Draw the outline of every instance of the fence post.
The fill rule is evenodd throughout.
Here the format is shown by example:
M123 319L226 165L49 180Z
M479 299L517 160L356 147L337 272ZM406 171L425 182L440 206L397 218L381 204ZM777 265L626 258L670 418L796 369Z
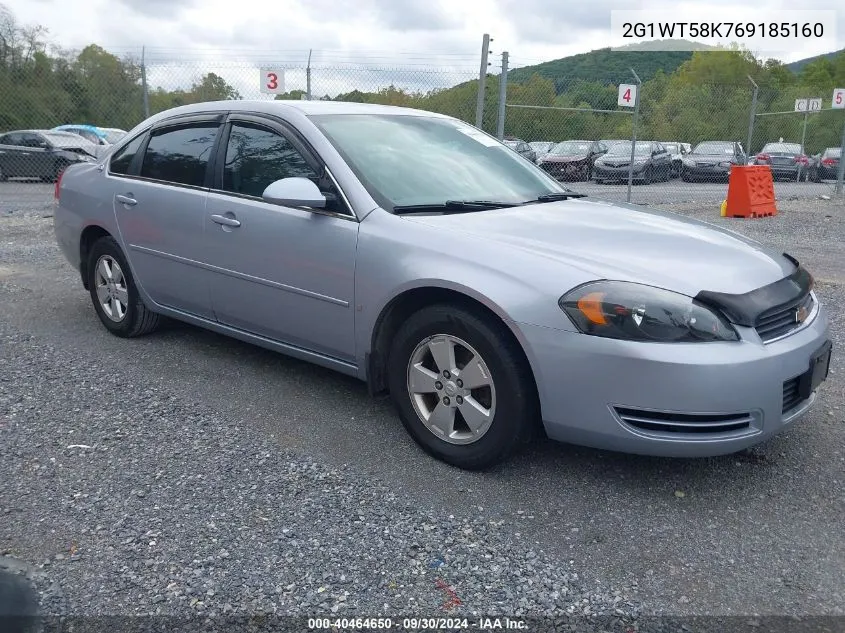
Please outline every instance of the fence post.
M499 82L499 101L498 105L497 134L498 140L503 140L504 136L504 128L506 111L507 87L508 59L508 51L502 52L501 72Z
M840 156L838 168L837 180L835 190L836 195L841 195L843 191L843 180L845 180L845 123L843 123L843 128L840 146Z
M312 100L311 81L311 61L312 49L309 49L309 53L307 65L306 70L306 97L308 101Z
M756 110L759 87L750 75L747 76L753 87L752 103L750 112L748 132L747 143L745 150L747 155L751 157L752 151L751 147L756 116Z
M805 143L806 133L808 118L808 112L805 111L803 119L802 135L801 142L800 146L802 155L806 154L805 149ZM802 174L800 167L796 176L796 182L800 182L800 178Z
M631 203L631 196L633 176L633 168L635 156L635 148L637 136L637 127L639 115L642 82L633 68L630 68L637 84L637 88L635 101L635 105L632 122L632 139L631 160L629 166L627 193L626 203Z
M142 88L143 96L144 118L149 118L150 114L149 107L149 102L148 87L146 75L145 54L145 47L142 46L141 65L141 70Z
M483 115L485 102L486 88L486 80L488 64L489 44L491 40L489 34L484 34L483 39L477 99L475 127L481 128L483 123Z

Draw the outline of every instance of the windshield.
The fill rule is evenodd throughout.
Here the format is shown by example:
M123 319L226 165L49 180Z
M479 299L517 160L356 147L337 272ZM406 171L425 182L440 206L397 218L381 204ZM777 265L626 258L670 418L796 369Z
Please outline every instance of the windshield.
M719 154L734 155L734 147L732 143L716 142L702 142L695 147L692 153L699 154Z
M764 146L761 153L774 153L801 154L800 145L796 144L780 143L771 143Z
M590 149L591 143L587 142L571 141L556 144L549 153L556 155L580 155L588 153Z
M611 147L607 153L609 155L630 156L632 143L630 142L619 142ZM651 145L648 143L642 143L638 142L635 146L635 155L646 155L651 153Z
M668 143L664 143L663 146L665 147L666 151L673 154L677 154L680 153L680 149L678 145L676 144Z
M545 194L568 191L543 171L503 145L496 139L467 124L447 118L385 114L312 115L313 121L342 156L380 206L391 210L394 206L438 204L453 200L479 200L521 203Z

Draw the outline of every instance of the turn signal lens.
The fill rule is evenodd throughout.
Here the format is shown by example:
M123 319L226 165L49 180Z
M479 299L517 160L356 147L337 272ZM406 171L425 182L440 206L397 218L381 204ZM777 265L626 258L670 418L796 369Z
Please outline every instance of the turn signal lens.
M598 292L592 292L580 298L577 302L577 307L590 322L599 325L607 325L607 320L602 309L602 303L605 297L604 293Z

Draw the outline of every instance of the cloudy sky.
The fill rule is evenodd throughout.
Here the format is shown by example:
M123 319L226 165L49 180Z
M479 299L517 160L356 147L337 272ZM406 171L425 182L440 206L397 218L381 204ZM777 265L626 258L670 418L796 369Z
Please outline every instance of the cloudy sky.
M655 9L674 22L692 18L704 6L710 20L732 20L730 11L747 10L753 19L767 19L775 8L833 10L842 5L838 0L764 0L766 11L761 14L759 0L451 0L196 0L0 0L23 23L40 23L49 29L51 41L66 48L77 48L93 42L120 54L146 46L149 61L182 60L182 67L171 64L152 78L156 83L183 83L185 74L236 65L222 74L240 87L257 84L257 74L248 69L250 65L287 65L286 82L288 88L304 88L304 74L293 69L304 64L309 48L314 48L314 66L344 68L346 75L370 76L380 68L400 68L416 85L433 87L477 74L481 35L486 32L493 36L491 63L497 68L502 50L509 50L512 68L621 43L610 38L610 10ZM761 53L789 61L845 47L845 10L836 15L837 32L823 41L788 42L780 53ZM322 73L325 86L315 84L315 93L328 92L338 83Z

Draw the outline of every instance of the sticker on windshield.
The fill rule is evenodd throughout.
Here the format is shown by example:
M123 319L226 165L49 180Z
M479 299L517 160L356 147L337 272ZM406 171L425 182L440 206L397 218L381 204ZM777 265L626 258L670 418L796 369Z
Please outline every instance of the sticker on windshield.
M485 146L491 147L495 147L500 145L499 141L489 136L481 131L471 127L457 127L458 131L474 139Z

